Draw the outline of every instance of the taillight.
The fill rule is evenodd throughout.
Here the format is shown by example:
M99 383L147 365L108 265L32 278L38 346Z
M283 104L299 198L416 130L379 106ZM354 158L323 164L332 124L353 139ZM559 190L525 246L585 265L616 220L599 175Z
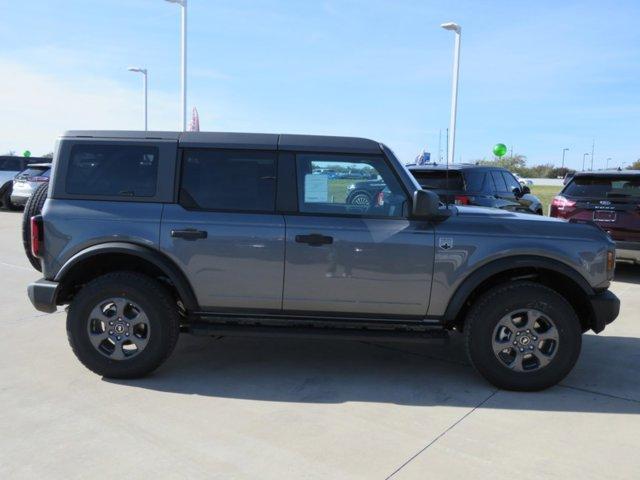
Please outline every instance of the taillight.
M575 201L567 199L566 197L559 195L552 199L551 207L556 209L560 211L564 211L571 208L575 207L576 203Z
M456 195L454 199L454 203L457 205L468 205L471 203L469 197L464 195Z
M42 248L43 237L42 218L41 216L33 216L30 220L30 228L31 248L31 252L34 257L38 257L41 252Z

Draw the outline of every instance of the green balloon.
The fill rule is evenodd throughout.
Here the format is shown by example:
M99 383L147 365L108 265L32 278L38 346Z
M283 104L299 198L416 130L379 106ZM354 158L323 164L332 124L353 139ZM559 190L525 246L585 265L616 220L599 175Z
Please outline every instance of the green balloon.
M501 157L505 155L507 151L507 146L501 143L497 143L499 144L494 145L493 150L494 155Z
M31 152L29 150L26 150L23 152L23 156L27 158L31 157Z

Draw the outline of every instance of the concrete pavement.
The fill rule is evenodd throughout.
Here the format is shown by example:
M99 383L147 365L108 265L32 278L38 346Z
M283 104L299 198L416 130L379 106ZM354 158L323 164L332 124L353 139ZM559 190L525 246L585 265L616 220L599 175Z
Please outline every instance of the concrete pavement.
M622 316L601 335L586 334L578 366L561 385L543 392L522 394L495 390L468 366L459 337L430 345L382 344L304 340L211 339L182 336L172 358L151 377L133 381L107 381L84 369L67 347L63 312L45 316L31 308L24 287L39 274L30 268L21 250L20 214L0 211L0 332L3 348L0 364L0 478L104 478L120 476L135 478L348 478L367 479L482 478L637 478L640 471L640 268L622 266L612 290L622 298Z

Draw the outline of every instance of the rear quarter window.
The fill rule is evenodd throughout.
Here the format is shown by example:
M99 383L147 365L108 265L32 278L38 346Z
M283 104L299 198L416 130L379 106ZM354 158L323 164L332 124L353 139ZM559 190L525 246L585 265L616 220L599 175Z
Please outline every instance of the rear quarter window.
M481 192L485 191L486 171L477 171L469 170L464 173L465 180L466 184L466 192Z
M77 145L72 148L68 166L65 187L67 193L95 196L149 197L155 196L157 183L159 155L158 148L151 146L119 145Z
M411 172L423 189L446 190L463 190L464 186L463 179L460 171L454 170L456 171L449 170L448 175L446 170L423 171L415 170Z

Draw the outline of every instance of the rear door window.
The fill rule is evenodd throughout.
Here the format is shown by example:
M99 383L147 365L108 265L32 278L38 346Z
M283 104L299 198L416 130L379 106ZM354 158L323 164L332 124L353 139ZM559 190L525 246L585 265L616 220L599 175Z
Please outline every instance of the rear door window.
M507 186L500 171L492 171L491 173L496 189L497 193L510 193L510 192L507 188Z
M488 188L489 184L485 184L486 175L486 171L480 171L468 170L470 171L465 171L464 175L466 184L466 192L483 192L486 190L492 190L492 188Z
M450 170L447 174L446 170L415 170L411 172L423 189L444 190L455 190L460 191L464 189L463 178L461 172L457 170Z
M276 153L268 151L197 149L189 149L184 152L182 167L180 195L180 202L183 206L194 209L251 212L275 212L276 174Z
M159 156L158 147L137 145L76 145L72 147L66 178L66 192L70 194L77 194L91 196L139 197L153 197L156 192Z

